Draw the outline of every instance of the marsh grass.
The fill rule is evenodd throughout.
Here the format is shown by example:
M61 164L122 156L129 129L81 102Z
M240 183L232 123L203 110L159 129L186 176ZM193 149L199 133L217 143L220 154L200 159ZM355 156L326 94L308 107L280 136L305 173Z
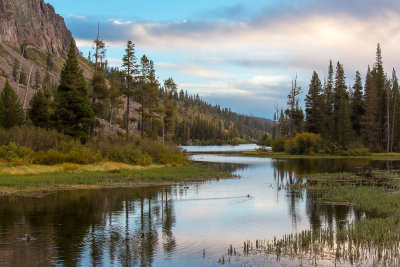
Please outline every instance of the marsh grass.
M75 165L72 171L69 170L65 171L63 165L53 166L32 166L38 172L34 175L31 170L27 170L29 166L24 166L25 175L22 170L19 174L10 175L2 170L0 177L0 194L25 194L41 192L48 192L56 190L83 188L122 187L174 182L199 179L212 179L230 177L230 173L219 172L206 168L203 165L191 164L176 167L162 166L156 166L144 167L123 165L119 163L111 163L107 162L102 165L77 165L81 168L77 170ZM49 172L40 172L48 169ZM15 171L15 169L9 169L9 171Z

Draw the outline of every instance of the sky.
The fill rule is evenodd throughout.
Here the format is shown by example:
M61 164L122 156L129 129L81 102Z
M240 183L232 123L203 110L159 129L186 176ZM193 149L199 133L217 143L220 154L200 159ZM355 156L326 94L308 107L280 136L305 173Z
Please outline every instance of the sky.
M287 95L291 87L292 80L296 77L303 92L299 100L303 105L313 71L317 72L322 82L325 78L330 59L335 64L339 60L344 66L348 84L352 86L357 69L365 77L368 65L374 65L377 43L381 44L385 71L390 75L393 68L399 71L400 63L400 1L396 0L206 0L199 1L187 0L149 0L145 1L131 0L44 0L54 6L57 13L63 16L79 47L86 57L93 48L92 44L97 34L97 25L100 24L100 36L107 44L107 58L110 65L120 67L127 40L131 40L136 46L136 55L139 59L144 54L155 62L156 74L162 82L171 76L182 90L186 90L191 94L198 94L208 102L230 108L237 113L272 118L275 107L285 108Z

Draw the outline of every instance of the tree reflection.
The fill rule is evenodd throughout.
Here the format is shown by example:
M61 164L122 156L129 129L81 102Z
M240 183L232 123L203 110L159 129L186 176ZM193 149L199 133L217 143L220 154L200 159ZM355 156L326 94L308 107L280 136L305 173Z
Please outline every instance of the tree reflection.
M152 266L159 243L166 253L172 253L176 247L176 243L172 229L175 224L175 217L174 206L167 197L171 189L149 188L139 188L137 189L87 190L58 193L43 198L0 197L0 220L1 232L0 247L8 242L9 248L0 250L0 263L12 263L16 266L56 263L69 266L84 265L101 265L107 263L129 266L135 265L144 266ZM25 232L29 232L33 238L34 246L19 246ZM19 259L14 256L19 254L29 256ZM52 262L51 258L58 260ZM49 257L49 251L53 253Z

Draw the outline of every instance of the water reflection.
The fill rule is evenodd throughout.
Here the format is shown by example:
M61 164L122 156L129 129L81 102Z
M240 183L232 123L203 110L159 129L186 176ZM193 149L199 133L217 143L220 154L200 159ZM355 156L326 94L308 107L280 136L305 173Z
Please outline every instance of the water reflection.
M68 266L85 265L100 265L106 263L115 263L127 266L137 265L144 266L152 265L157 244L161 243L166 254L171 254L177 245L172 230L176 220L173 205L169 205L170 188L140 188L136 189L91 190L73 191L59 193L43 198L0 197L0 225L1 229L0 250L0 265L7 263L14 266L33 265L48 263L60 264ZM24 240L25 233L29 233L33 238L28 242Z
M318 160L314 159L300 160L277 160L235 156L213 155L195 155L196 160L200 160L210 167L240 176L240 178L203 182L185 182L172 186L99 190L87 190L60 192L41 198L13 197L0 197L0 265L22 266L27 265L51 265L77 266L100 265L135 266L182 266L189 262L194 266L218 266L217 259L226 251L227 245L232 244L239 249L242 245L244 240L267 239L299 231L327 227L331 229L341 229L347 221L358 220L366 216L349 206L328 204L317 204L312 192L293 190L291 185L301 184L305 175L311 173L353 170L358 167L386 168L389 166L398 168L398 162L354 160ZM29 233L33 238L28 242L24 239L25 233Z

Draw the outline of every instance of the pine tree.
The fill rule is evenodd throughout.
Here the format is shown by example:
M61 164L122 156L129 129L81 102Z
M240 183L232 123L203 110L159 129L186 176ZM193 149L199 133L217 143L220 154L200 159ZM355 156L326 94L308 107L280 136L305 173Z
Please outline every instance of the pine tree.
M144 137L144 132L148 136L155 136L156 132L157 126L161 124L160 118L155 115L160 112L159 97L158 99L159 89L159 84L156 79L155 74L154 63L150 60L144 55L141 59L140 65L139 76L139 81L137 89L135 93L136 99L140 106L137 110L141 117L140 119L141 123L140 127L142 138Z
M24 113L22 107L16 94L13 88L9 84L8 80L6 80L3 90L0 95L0 127L4 128L9 129L15 126L22 125L24 121Z
M18 77L20 65L19 61L16 59L14 59L14 61L12 71L13 80L16 82L20 81L19 80L19 77Z
M51 117L52 113L52 103L50 98L50 94L47 93L41 90L38 90L33 96L30 102L30 109L28 109L28 115L34 126L44 128L50 128Z
M330 60L328 71L328 78L326 83L324 87L324 94L323 92L324 98L324 112L323 112L325 122L324 125L324 129L322 135L329 140L332 140L333 136L334 128L334 120L333 113L334 95L333 91L334 81L334 71L332 61Z
M26 85L27 81L27 79L26 75L23 70L22 68L22 70L19 77L19 84L21 84Z
M335 132L334 139L336 142L346 148L353 136L351 126L350 114L350 110L349 95L348 95L343 66L338 61L336 69L335 83L334 92L334 126Z
M353 86L353 92L351 98L351 116L352 128L357 138L358 137L359 138L361 134L361 120L365 113L364 104L363 97L364 99L363 92L363 87L362 82L361 75L359 71L357 71L356 74L355 82Z
M90 126L93 120L94 114L87 95L87 90L86 83L82 74L75 51L75 45L72 41L68 53L66 62L62 70L57 94L55 98L55 110L53 118L57 129L63 133L80 139L82 143L86 142L89 132Z
M111 76L110 83L110 88L109 105L109 109L108 107L109 113L109 125L110 129L117 112L122 108L123 102L121 98L120 98L122 94L119 84L116 71L115 73L114 71Z
M163 126L163 141L164 139L166 143L167 142L172 138L174 134L176 114L176 107L174 103L175 102L173 97L175 92L177 91L177 86L171 77L164 82L164 94L163 103L164 107Z
M42 82L42 89L45 93L50 94L50 98L52 94L52 86L51 77L48 71L47 71L44 78Z
M99 70L93 75L91 83L92 87L92 91L90 95L91 100L91 106L93 110L97 117L105 117L108 112L109 100L110 93L102 70ZM91 133L93 136L94 132L94 121L91 126Z
M293 136L300 130L298 125L300 120L300 116L298 105L299 107L299 101L298 97L301 93L301 89L297 84L297 75L296 77L292 82L292 87L290 92L288 96L288 103L287 101L288 107L286 111L285 111L288 117L288 136L291 137Z
M400 114L400 95L398 79L395 71L393 68L392 75L391 83L392 87L392 119L391 132L392 130L391 137L391 145L390 149L391 153L394 149L398 151L400 147L399 148L400 142L399 144L400 136L400 121L398 118Z
M130 98L131 98L133 94L132 89L134 81L135 76L137 73L137 64L135 54L135 44L134 44L129 40L126 47L125 51L126 53L123 57L123 64L124 72L123 72L125 80L125 87L124 94L125 94L127 98L126 115L126 132L127 140L129 137L129 124L131 119L130 116Z
M308 95L307 93L305 101L306 111L306 131L314 133L319 134L323 131L324 124L323 117L323 110L324 106L322 92L322 85L317 73L314 71L309 88Z
M36 90L40 89L41 78L39 70L37 68L35 75L35 80L34 89Z

